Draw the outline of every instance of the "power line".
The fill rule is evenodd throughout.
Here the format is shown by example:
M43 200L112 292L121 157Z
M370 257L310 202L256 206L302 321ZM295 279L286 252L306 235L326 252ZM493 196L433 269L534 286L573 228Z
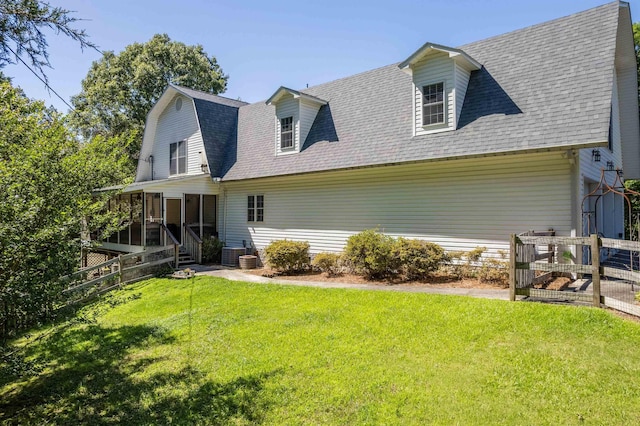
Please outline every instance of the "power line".
M28 69L44 84L46 88L52 92L66 105L73 111L76 110L60 95L51 87L45 79L44 79L35 71L19 56L15 52L10 46L6 45L7 49L14 54L18 61L19 61Z

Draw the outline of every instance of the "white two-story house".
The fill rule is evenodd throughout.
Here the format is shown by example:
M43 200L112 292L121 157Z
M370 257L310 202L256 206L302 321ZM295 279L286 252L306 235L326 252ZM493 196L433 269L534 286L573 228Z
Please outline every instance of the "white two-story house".
M131 225L105 242L103 248L120 251L142 250L146 245L160 244L165 227L182 244L186 238L216 235L230 246L262 248L275 239L309 240L312 252L341 250L350 234L376 227L388 234L430 240L450 250L468 250L480 245L489 248L489 255L507 247L510 233L553 228L558 235L581 235L596 232L615 238L624 236L624 199L602 190L601 177L612 185L617 177L640 178L640 145L636 66L629 4L617 1L577 14L455 48L433 43L425 44L401 62L302 90L280 87L268 100L250 104L170 85L148 115L136 181L123 190L122 199L139 207Z

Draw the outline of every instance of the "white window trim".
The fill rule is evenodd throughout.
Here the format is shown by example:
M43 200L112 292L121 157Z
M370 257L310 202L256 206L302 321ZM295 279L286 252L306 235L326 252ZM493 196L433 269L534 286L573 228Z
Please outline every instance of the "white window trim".
M295 132L296 125L295 118L292 114L291 116L284 117L278 118L279 142L279 150L282 152L287 152L295 150L295 136L296 130ZM283 147L283 140L282 121L289 118L291 119L291 146Z
M188 174L189 165L188 164L188 143L186 139L170 143L169 152L169 176L177 176L184 175ZM185 160L185 168L184 172L180 173L179 166L179 160L181 157L179 154L179 144L184 142L185 150L184 158ZM176 154L177 152L176 161L176 173L171 173L171 146L176 143Z
M264 223L265 219L265 198L264 194L247 194L247 223ZM260 208L258 206L258 197L262 197L262 207ZM258 220L258 211L261 210L262 212L262 220ZM251 208L249 205L249 200L251 197L253 200L253 205ZM249 213L250 211L253 212L253 220L250 220Z
M426 130L437 129L443 126L448 126L448 100L446 83L443 79L442 81L428 82L423 83L418 86L421 93L419 107L420 105L420 116L421 124L422 128ZM442 84L443 88L443 122L428 124L424 124L424 87L435 85Z

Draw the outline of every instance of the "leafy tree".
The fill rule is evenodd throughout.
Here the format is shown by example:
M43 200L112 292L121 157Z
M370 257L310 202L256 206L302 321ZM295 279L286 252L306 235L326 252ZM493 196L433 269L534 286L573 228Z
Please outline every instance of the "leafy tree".
M156 34L147 43L135 43L127 46L121 53L105 52L103 58L93 63L86 77L83 81L81 93L71 99L76 111L72 113L72 122L85 138L98 134L110 136L121 135L137 138L138 144L131 146L131 153L134 158L139 153L139 145L147 113L162 94L169 82L216 94L222 92L226 89L227 78L213 56L209 57L201 45L190 46L171 40L167 34Z
M23 58L33 66L38 74L46 81L47 77L42 68L51 67L47 50L48 46L43 29L49 29L65 35L78 42L82 48L96 48L94 44L88 41L85 31L72 28L72 24L80 19L70 15L71 11L58 7L52 7L48 3L36 0L0 0L0 68L9 63L15 63L18 58Z
M6 81L0 83L0 337L14 327L17 318L38 318L49 313L59 296L62 285L57 279L78 267L80 251L80 233L87 217L93 226L107 226L113 228L119 219L103 212L106 194L96 198L91 194L94 188L123 179L127 157L118 140L95 140L86 145L80 144L69 132L62 116L52 109L47 109L42 102L28 100L21 91Z

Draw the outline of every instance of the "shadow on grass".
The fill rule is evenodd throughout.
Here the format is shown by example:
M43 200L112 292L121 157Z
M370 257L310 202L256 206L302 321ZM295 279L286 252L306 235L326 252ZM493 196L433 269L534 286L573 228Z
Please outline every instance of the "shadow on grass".
M141 351L160 345L171 344L174 340L157 327L139 326L127 326L116 328L108 328L93 325L62 330L30 349L24 356L35 356L45 367L39 374L25 378L11 390L0 394L0 423L5 424L128 424L199 424L260 423L268 406L262 394L263 382L276 372L257 376L241 377L226 383L212 382L202 373L188 367L180 369L162 359L140 356ZM154 363L161 372L141 378L135 375ZM163 370L161 366L172 365Z

